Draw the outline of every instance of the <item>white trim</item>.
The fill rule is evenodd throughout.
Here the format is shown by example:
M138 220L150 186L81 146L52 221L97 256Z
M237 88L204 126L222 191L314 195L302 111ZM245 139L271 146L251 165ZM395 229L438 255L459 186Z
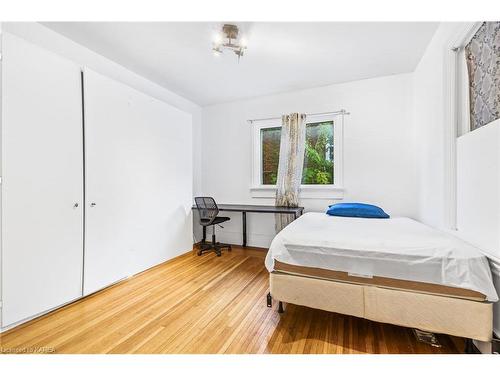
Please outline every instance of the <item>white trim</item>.
M270 120L256 121L252 123L252 178L252 186L261 186L261 166L262 162L261 153L261 130L268 128L281 127L281 119L272 119Z
M3 234L2 230L3 226L2 220L3 216L2 208L1 204L3 191L3 187L0 183L0 300L1 304L0 309L0 332L2 332L3 320L3 284L2 286L3 278L2 274L3 260ZM3 98L3 62L0 62L0 158L3 154L2 146L3 128L2 122L3 120L3 112L2 108ZM4 37L2 31L3 24L0 22L0 53L3 53L3 39ZM3 176L2 163L0 163L0 175L1 173Z
M300 189L299 196L300 199L314 199L337 200L343 199L344 195L344 191L343 187L339 186L329 185L302 185ZM267 198L274 199L276 196L276 187L269 185L250 186L250 189L252 198Z
M454 100L452 110L455 116L455 120L457 132L457 136L463 135L470 131L469 95L469 85L467 71L465 51L465 47L470 41L484 22L469 22L464 23L451 42L454 60L449 73L453 80L453 90Z
M444 197L444 228L449 229L456 230L456 209L457 203L456 168L456 140L459 133L459 129L463 129L463 124L458 122L463 120L463 112L459 110L458 97L459 99L459 90L464 90L457 82L460 71L460 66L457 59L458 52L462 50L472 37L483 22L468 22L460 25L454 34L445 45L444 58L444 104L445 108L444 119L444 149L445 153L444 162L444 189L443 193ZM464 104L462 100L460 104Z
M337 113L308 115L306 119L306 123L311 123L333 121L334 127L334 185L301 185L299 198L308 199L343 199L343 140L344 118L344 112ZM281 127L281 119L275 118L270 119L252 121L252 184L250 188L252 197L255 198L275 198L276 194L276 185L262 185L261 182L261 130L266 128Z

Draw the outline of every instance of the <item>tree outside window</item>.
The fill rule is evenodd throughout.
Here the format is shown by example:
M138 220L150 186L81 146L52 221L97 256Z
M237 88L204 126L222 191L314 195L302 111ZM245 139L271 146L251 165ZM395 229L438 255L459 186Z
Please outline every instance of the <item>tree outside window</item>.
M306 138L302 184L334 185L334 150L333 121L324 122L310 123L306 125ZM273 127L261 129L261 146L262 158L261 173L263 185L275 185L277 180L281 132L281 127Z

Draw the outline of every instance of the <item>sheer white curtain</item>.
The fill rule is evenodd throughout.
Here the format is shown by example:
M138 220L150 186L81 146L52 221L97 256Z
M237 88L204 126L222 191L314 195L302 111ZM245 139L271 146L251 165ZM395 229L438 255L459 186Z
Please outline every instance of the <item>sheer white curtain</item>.
M282 124L280 146L279 163L277 181L276 206L297 207L299 202L299 191L301 183L304 159L305 145L306 121L306 114L293 113L291 114L282 116ZM276 214L275 217L277 233L293 220L292 215L284 214Z

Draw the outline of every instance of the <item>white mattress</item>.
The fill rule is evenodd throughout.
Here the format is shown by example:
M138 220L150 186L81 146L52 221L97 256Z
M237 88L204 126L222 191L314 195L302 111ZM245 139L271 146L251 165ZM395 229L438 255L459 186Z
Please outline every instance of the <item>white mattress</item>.
M273 240L266 258L266 267L270 272L274 270L274 260L294 265L312 267L345 272L358 276L370 277L375 276L430 283L467 289L477 291L485 295L488 301L498 301L498 296L494 287L488 260L477 248L450 234L432 228L408 218L372 219L336 217L320 213L306 213L279 232Z

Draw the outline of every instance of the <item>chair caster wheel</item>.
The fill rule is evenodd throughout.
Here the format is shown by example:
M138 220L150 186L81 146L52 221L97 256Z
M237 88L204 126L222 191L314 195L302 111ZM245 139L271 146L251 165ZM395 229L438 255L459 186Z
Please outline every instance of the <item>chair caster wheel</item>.
M221 253L217 253L217 255L216 253L217 257L221 257Z
M229 246L228 249L229 252L233 251L232 250L231 246Z
M197 253L198 256L201 256L202 255L202 251L200 249Z

